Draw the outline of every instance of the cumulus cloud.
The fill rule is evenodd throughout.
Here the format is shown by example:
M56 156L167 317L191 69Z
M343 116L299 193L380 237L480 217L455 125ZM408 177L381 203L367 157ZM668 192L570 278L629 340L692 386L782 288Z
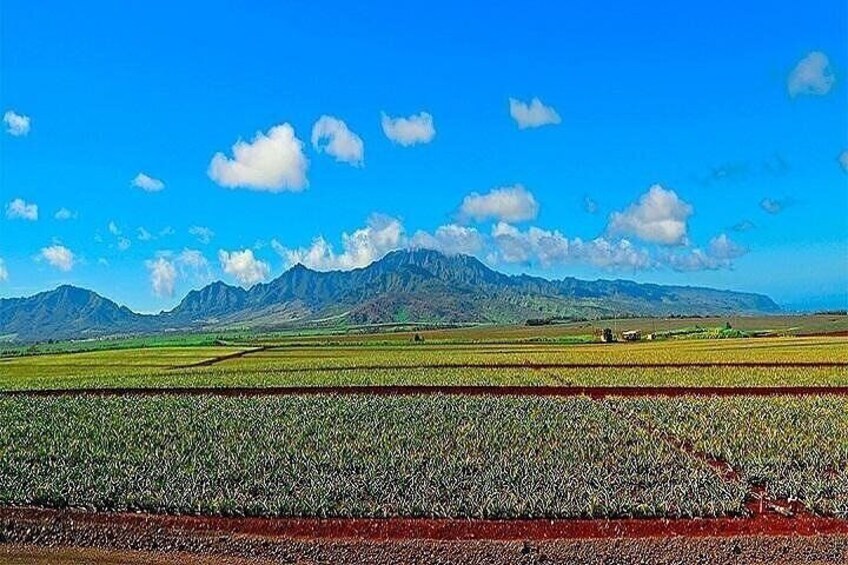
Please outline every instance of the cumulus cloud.
M178 254L168 251L158 251L156 258L146 261L145 264L148 270L152 290L157 296L170 297L174 295L177 282L182 279L192 279L197 282L204 283L209 282L212 278L212 273L207 259L200 251L186 248Z
M681 252L667 254L664 258L666 263L674 270L682 271L714 270L732 267L733 260L744 255L748 251L734 242L725 234L720 234L711 240L706 250L697 248Z
M224 250L220 250L218 255L221 266L224 272L232 276L243 286L248 287L267 279L270 273L270 268L268 264L256 258L251 249L245 249L241 251L235 251L229 252Z
M337 161L349 163L354 166L362 166L364 162L364 144L361 138L349 129L343 121L332 116L323 115L317 120L312 129L311 142L314 148L319 152L324 152L334 157Z
M16 198L7 204L6 209L6 217L10 219L22 219L30 221L34 221L38 219L38 206L33 203L28 203L20 198Z
M534 97L529 104L514 98L509 98L509 108L511 117L515 120L518 125L519 129L535 128L547 125L557 124L561 123L561 119L557 112L552 107L544 105L539 98Z
M232 160L220 152L215 154L207 171L211 179L220 185L229 188L245 188L258 191L278 192L285 191L299 191L307 186L306 174L308 162L303 150L303 142L296 137L293 127L288 122L270 128L267 133L257 132L252 142L238 141L232 146L233 156Z
M309 247L290 249L275 240L271 243L273 248L291 265L299 263L316 270L346 270L363 267L383 257L386 253L406 246L404 228L399 219L374 213L368 220L366 226L351 233L342 233L342 251L337 253L333 246L320 236L315 239Z
M484 245L484 237L474 228L450 224L438 227L433 234L423 231L417 231L409 243L411 247L437 250L447 255L455 255L459 254L474 255L480 252Z
M165 186L161 180L152 177L140 172L132 181L131 185L147 192L155 192L163 190Z
M587 241L577 238L569 239L558 231L551 231L532 226L524 231L505 223L498 223L493 227L492 236L496 250L494 255L495 259L508 263L520 263L539 264L544 267L568 263L584 263L603 268L640 270L654 267L654 261L646 250L636 247L627 239L612 241L602 237Z
M63 221L67 220L76 219L77 217L77 213L68 209L63 207L58 210L54 215L55 219Z
M207 244L213 239L214 235L214 231L207 227L203 226L193 226L188 229L189 234L195 237L199 242L203 244Z
M839 163L841 167L844 172L848 172L848 148L847 150L842 151L838 158Z
M790 96L794 97L800 95L825 95L830 91L835 81L835 78L830 68L828 57L822 52L814 51L805 56L795 67L788 77L787 88Z
M208 267L208 262L207 260L201 251L185 248L178 257L178 262L182 265L195 269L202 269Z
M784 210L788 203L786 200L782 199L768 198L768 197L761 200L760 205L763 210L768 213L774 215L781 213Z
M4 113L3 121L6 126L7 133L13 136L24 136L28 134L30 130L30 117L18 114L10 109Z
M494 189L487 193L482 195L475 192L465 197L460 208L460 215L465 218L469 218L479 221L490 219L494 219L507 222L518 222L532 219L536 217L539 207L537 202L532 194L519 184L514 186Z
M200 282L209 282L212 278L212 272L208 261L201 251L187 248L185 248L181 253L176 256L175 262L182 278L190 278Z
M6 267L4 259L0 258L0 282L4 282L8 280L8 271Z
M381 115L381 122L382 128L386 136L393 142L402 146L409 146L421 143L429 143L434 137L436 133L432 116L428 113L424 112L406 117L398 117L394 118L389 116L384 111Z
M75 255L71 250L61 244L56 244L48 247L42 248L39 257L47 262L52 266L62 271L66 272L71 270L75 263Z
M149 260L145 263L148 270L151 284L153 292L158 296L165 297L169 297L173 296L177 277L177 271L174 262L164 257L160 257L154 260Z
M681 200L674 191L665 189L659 185L654 185L635 202L622 212L615 212L611 214L608 226L608 232L612 234L624 234L633 235L645 241L667 245L678 245L687 243L687 220L693 212L692 206Z

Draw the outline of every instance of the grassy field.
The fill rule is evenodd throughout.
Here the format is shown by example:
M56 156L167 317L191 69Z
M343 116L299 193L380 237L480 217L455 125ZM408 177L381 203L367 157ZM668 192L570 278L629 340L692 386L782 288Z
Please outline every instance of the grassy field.
M848 402L844 397L824 396L811 398L744 398L630 399L622 402L625 408L691 444L697 449L723 459L738 469L747 483L764 487L769 495L778 499L802 501L807 508L821 513L848 517Z
M301 346L258 351L231 347L165 347L13 357L0 360L0 390L118 387L381 385L526 385L767 386L848 385L848 338L839 337L700 340L579 345L530 344L494 345L409 345L405 347ZM776 363L777 366L690 366L694 363ZM199 362L218 359L246 350L246 355L201 367L189 367ZM781 366L781 363L842 363L835 366Z
M232 329L213 332L183 333L23 344L0 341L0 357L90 351L168 347L214 346L224 344L249 346L260 345L406 345L418 338L433 344L509 344L538 343L570 344L597 342L599 333L606 327L616 331L639 330L644 334L654 333L668 339L686 339L715 338L728 324L734 329L749 335L804 336L832 333L848 334L848 315L809 314L780 316L692 318L640 318L605 320L577 321L538 326L515 326L473 325L464 327L434 328L430 326L400 325L361 326L320 329L297 329L266 331Z
M814 513L848 518L848 402L844 396L753 398L744 397L616 398L501 396L279 396L239 397L162 395L109 397L0 395L0 504L219 515L508 518L523 517L671 517L743 515L752 488L762 488L771 498L799 500ZM848 386L848 338L837 336L683 339L607 344L566 343L562 338L502 341L508 332L525 333L525 328L497 328L484 343L443 342L439 340L355 343L309 341L295 335L263 348L246 338L238 346L197 343L13 356L0 358L0 391L128 387L234 387L352 385L804 386ZM664 440L659 431L735 467L740 480L727 480L697 457Z
M772 498L799 500L818 514L848 517L848 404L843 397L791 398L607 399L503 397L324 397L203 398L178 396L101 398L0 398L0 505L78 506L102 510L138 510L173 513L281 516L407 516L511 518L518 517L705 516L741 514L750 485L761 485ZM635 414L660 429L732 464L740 473L739 483L722 480L711 468L656 438L626 415Z
M741 513L744 489L723 483L708 467L633 428L601 404L585 399L429 397L325 397L202 398L0 398L0 503L90 507L94 509L237 515L305 516L413 516L503 518L523 517L708 516Z

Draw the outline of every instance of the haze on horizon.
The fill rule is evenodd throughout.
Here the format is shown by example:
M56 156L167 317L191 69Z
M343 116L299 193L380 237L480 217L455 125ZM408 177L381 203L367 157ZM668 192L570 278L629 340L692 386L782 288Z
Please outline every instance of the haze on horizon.
M219 279L246 287L275 278L297 262L317 270L362 268L394 249L421 247L474 256L498 271L556 278L625 278L643 282L705 286L767 294L791 310L848 308L848 64L845 2L815 1L803 6L720 2L701 7L652 2L610 7L584 2L567 6L540 2L493 6L432 2L416 5L296 2L248 7L214 0L201 10L155 1L136 6L93 1L64 5L11 0L3 4L0 22L0 193L0 297L28 295L63 284L86 287L143 313L170 309L190 290Z

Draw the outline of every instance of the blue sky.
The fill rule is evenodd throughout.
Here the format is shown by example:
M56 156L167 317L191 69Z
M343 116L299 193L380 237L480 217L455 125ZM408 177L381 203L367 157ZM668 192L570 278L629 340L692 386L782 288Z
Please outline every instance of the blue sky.
M670 4L666 2L600 3L459 3L206 2L201 10L191 3L39 2L8 0L2 4L0 110L5 115L1 140L0 296L23 296L67 282L91 288L138 311L169 309L189 290L216 279L246 286L275 277L297 260L319 269L357 267L397 247L423 246L474 254L499 270L555 277L619 278L765 292L792 309L848 306L848 54L848 9L843 2Z

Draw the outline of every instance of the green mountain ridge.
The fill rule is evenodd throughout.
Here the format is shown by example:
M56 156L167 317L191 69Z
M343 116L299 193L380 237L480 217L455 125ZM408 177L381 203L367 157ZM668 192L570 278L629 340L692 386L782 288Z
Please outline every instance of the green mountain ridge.
M494 271L475 258L463 255L447 256L432 250L397 250L365 267L348 271L318 272L297 264L272 281L245 289L218 281L188 293L175 309L155 315L140 315L88 290L66 286L25 298L0 299L0 334L24 341L89 337L128 333L150 333L165 330L195 330L245 326L267 328L287 324L295 324L342 315L349 324L369 324L410 321L440 323L522 323L529 318L635 316L768 314L781 311L778 305L764 295L696 287L647 284L624 280L587 281L573 278L552 280L526 275L508 275Z

